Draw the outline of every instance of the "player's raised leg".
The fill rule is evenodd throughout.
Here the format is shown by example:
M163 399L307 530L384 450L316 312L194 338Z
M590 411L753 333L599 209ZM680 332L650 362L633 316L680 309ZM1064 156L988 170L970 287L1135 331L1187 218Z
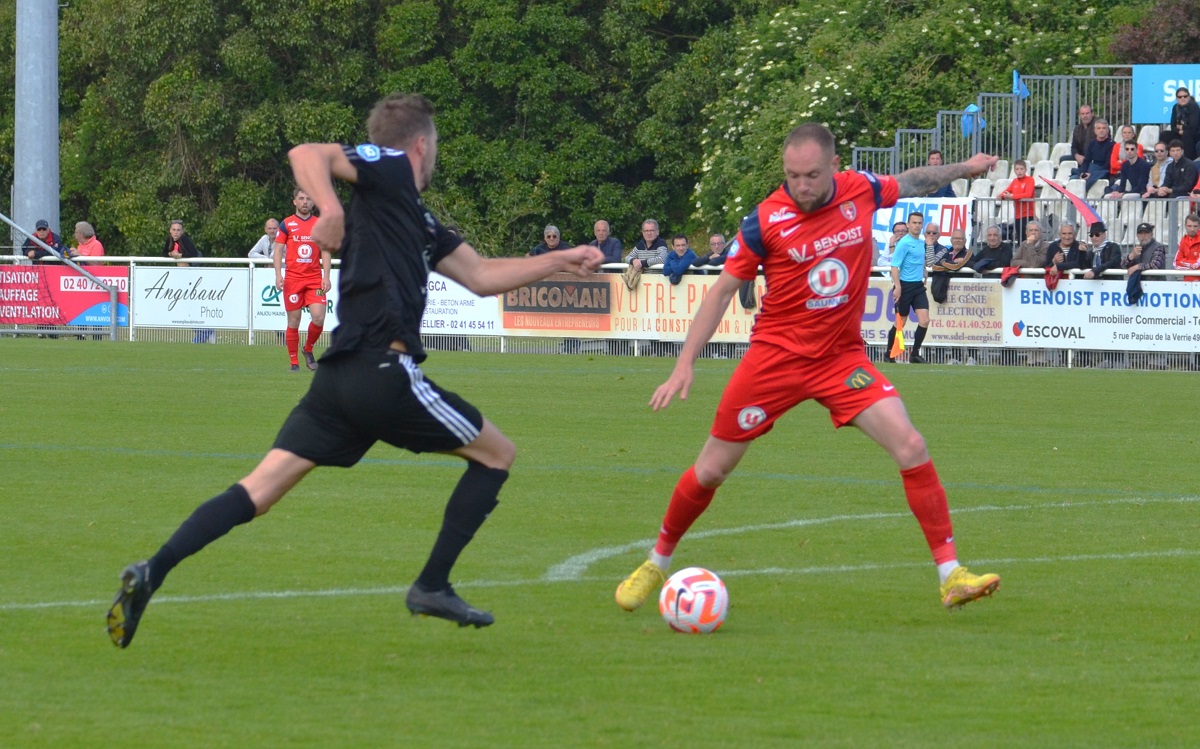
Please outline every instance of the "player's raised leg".
M456 594L449 581L450 572L460 555L498 503L498 494L508 477L516 452L515 445L491 422L485 419L479 434L470 444L449 452L467 459L467 468L453 492L446 506L442 525L425 567L409 590L406 599L407 608L414 614L434 616L457 622L461 626L483 627L493 623L494 617L488 612L472 607Z
M662 586L674 551L681 538L711 503L717 489L730 475L749 447L750 442L732 442L709 436L696 462L680 478L674 490L659 533L658 539L647 560L618 586L615 596L618 605L629 612L637 609Z
M928 453L924 439L912 424L902 401L897 397L890 397L876 402L857 415L851 422L884 448L899 466L908 503L925 536L938 570L942 603L948 608L959 607L984 596L989 596L999 588L1000 578L994 574L974 575L958 563L946 493Z
M248 476L198 507L152 558L127 565L121 574L121 584L107 615L107 628L114 645L126 648L133 639L145 609L152 595L160 588L168 573L183 560L199 551L237 526L246 523L264 513L313 468L316 464L287 451L274 448Z

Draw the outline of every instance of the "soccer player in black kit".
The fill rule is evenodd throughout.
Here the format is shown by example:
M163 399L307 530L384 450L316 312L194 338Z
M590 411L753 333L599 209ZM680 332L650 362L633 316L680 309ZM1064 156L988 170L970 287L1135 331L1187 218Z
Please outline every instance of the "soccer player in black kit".
M303 144L288 152L298 187L313 199L321 217L312 234L321 249L341 253L339 323L307 393L283 424L272 449L252 472L230 488L199 506L152 558L125 567L115 600L107 613L107 629L115 646L129 646L148 602L173 567L236 527L264 514L316 466L352 467L377 440L415 452L437 452L461 456L468 464L446 506L443 523L427 562L406 596L409 611L480 628L494 623L491 614L468 605L449 585L450 569L494 507L515 455L515 445L469 403L425 378L419 366L425 357L419 333L430 270L435 269L482 297L505 292L560 271L586 276L603 263L601 251L587 245L534 257L483 258L425 209L419 194L430 184L438 151L431 102L421 95L392 95L377 103L366 120L370 143L354 147L337 144ZM354 185L346 214L334 190L333 177Z

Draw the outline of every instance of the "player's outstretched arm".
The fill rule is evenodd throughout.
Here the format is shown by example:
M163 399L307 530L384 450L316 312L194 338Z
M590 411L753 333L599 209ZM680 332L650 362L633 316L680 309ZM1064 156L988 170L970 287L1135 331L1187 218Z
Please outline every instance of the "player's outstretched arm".
M979 153L966 161L946 165L917 167L907 170L896 177L900 198L925 196L949 184L955 180L983 174L990 170L998 161L998 157Z
M357 182L357 170L345 155L342 145L334 143L312 144L300 144L290 150L288 155L298 187L311 197L321 216L313 230L313 238L323 252L338 252L344 235L344 211L333 185L333 177L352 183Z
M603 254L598 248L587 245L583 245L530 257L508 258L483 258L468 244L464 242L437 264L436 271L454 280L479 296L490 296L521 287L555 273L567 272L582 277L595 272L605 260Z
M693 363L715 332L724 314L738 290L744 281L724 270L703 301L693 320L676 364L669 379L657 388L648 404L656 411L666 407L678 391L682 400L687 399L693 379Z

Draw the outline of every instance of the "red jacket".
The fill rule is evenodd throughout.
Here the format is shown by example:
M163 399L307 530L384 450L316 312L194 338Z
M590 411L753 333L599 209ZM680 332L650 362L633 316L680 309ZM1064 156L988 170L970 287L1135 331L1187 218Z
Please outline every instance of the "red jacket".
M1026 176L1013 179L1008 188L999 195L1003 199L1010 199L1015 201L1015 219L1034 218L1034 205L1033 200L1035 193L1035 186L1033 176Z

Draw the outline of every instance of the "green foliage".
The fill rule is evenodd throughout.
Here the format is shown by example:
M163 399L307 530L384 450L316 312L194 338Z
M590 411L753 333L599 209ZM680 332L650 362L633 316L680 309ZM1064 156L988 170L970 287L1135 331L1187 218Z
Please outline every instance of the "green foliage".
M1135 8L1126 8L1118 18L1124 23L1114 35L1110 48L1113 56L1120 62L1134 64L1194 63L1200 44L1200 29L1195 22L1200 12L1200 3L1195 0L1157 0L1151 4L1145 1Z

